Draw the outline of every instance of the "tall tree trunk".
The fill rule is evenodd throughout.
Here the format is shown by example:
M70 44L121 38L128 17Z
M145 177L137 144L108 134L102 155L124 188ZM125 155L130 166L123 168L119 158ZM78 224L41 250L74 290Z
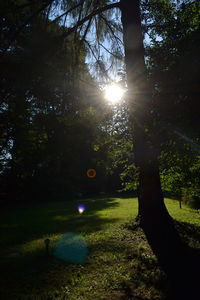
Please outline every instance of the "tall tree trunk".
M144 228L149 227L149 221L153 224L158 225L164 218L166 222L171 223L171 219L164 204L160 181L158 162L157 153L158 155L157 146L153 144L153 120L151 116L151 89L147 80L147 72L144 59L143 37L141 27L139 0L122 0L121 4L123 31L125 50L125 57L130 104L129 106L131 118L133 123L135 156L135 161L139 174L139 211L141 215L141 221Z
M165 206L160 182L157 146L154 141L155 135L154 119L151 117L152 103L152 96L151 89L148 83L146 66L145 65L143 39L140 15L140 0L121 0L120 6L122 14L123 35L125 50L125 58L130 104L129 103L130 117L133 124L135 158L135 162L138 169L139 177L139 212L141 216L141 225L152 249L169 278L173 290L173 294L170 299L192 299L195 294L197 286L188 276L189 273L194 272L193 268L195 261L191 261L191 250L182 243L174 227L174 223ZM190 257L186 263L185 256ZM176 285L172 285L175 281Z

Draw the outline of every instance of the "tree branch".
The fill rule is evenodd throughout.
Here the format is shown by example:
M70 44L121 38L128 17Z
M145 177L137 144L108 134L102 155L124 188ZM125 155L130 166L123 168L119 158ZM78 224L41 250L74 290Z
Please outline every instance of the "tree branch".
M87 34L91 24L92 20L92 18L91 18L88 23L85 30L83 35L82 40L85 40Z
M99 45L107 52L112 56L117 59L120 59L120 57L108 50L103 44L99 42Z
M96 9L88 15L81 20L77 22L77 24L71 28L61 36L61 38L65 38L76 30L76 29L94 16L107 10L114 8L120 8L120 2L116 2L118 3L109 4L103 7L98 8ZM15 33L11 40L11 41L4 51L4 53L5 53L11 44L12 40L14 40L19 33L24 29L29 22L33 20L36 16L50 5L54 0L48 0L44 5L30 16L18 29ZM51 22L54 23L57 21L57 20L65 15L66 15L81 5L83 1L81 1L81 2L72 8L71 8L66 12L59 16Z
M102 65L100 63L99 57L97 57L89 42L86 40L83 42L87 43L88 46L91 52L94 57L99 68L99 71L100 69L103 75L104 73L105 78L110 79L109 74L108 76L107 72L109 69L107 70L102 68Z
M65 33L61 36L61 38L65 38L69 35L75 31L76 31L76 29L84 23L89 20L96 15L101 13L107 10L114 8L119 8L120 6L120 2L115 3L111 4L110 4L103 7L101 7L95 10L78 22L77 23L76 25L71 28Z
M68 10L59 16L54 19L51 23L54 23L61 18L66 15L66 16L72 11L82 5L84 1L82 1L76 5L73 7L72 7Z
M110 31L116 40L120 42L123 47L124 45L120 38L117 36L115 34L112 27L111 28L111 24L109 24L109 23L103 15L100 15L100 16L104 21L106 25L107 25L110 30Z

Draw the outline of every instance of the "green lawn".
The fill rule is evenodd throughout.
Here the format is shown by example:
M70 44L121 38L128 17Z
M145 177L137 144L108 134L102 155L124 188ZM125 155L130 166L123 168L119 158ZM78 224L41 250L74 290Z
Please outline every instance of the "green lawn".
M1 282L1 291L0 298L4 300L9 299L56 300L67 299L73 300L84 299L128 299L131 294L146 299L165 299L165 279L149 246L140 227L134 231L129 231L127 224L137 215L137 200L129 198L91 198L83 200L26 205L4 209L1 213L1 222L0 226L1 234L0 246ZM69 232L77 233L86 240L89 254L84 264L69 263L53 256L53 250L57 240ZM178 224L178 228L186 241L193 247L199 247L200 225L200 214L183 205L183 209L179 209L178 202L174 200L166 199L166 204L171 215L179 221L188 223ZM50 238L50 256L45 256L44 239ZM85 205L87 210L82 214L78 213L77 207L80 203Z

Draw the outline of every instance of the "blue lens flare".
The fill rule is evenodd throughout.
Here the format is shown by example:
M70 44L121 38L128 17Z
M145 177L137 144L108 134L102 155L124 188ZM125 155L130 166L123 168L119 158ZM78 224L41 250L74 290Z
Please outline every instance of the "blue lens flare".
M54 249L54 256L65 261L73 263L78 263L80 264L85 263L86 260L88 255L88 250L87 245L85 239L81 236L77 234L73 233L70 232L61 237L57 242Z

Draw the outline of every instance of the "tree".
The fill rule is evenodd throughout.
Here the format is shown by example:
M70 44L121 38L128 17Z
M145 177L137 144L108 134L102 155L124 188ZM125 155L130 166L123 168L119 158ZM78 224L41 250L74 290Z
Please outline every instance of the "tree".
M199 93L199 61L198 57L199 47L199 2L184 2L179 5L171 5L174 3L159 1L153 1L152 6L148 6L146 19L153 17L150 29L151 45L147 50L151 80L156 89L154 96L154 102L156 107L157 121L160 125L159 132L159 139L161 146L161 162L163 183L168 185L167 189L172 188L174 192L178 193L181 200L181 193L189 189L188 184L194 176L191 176L190 168L196 163L199 152L198 140L199 136L199 121L196 117L195 111L199 109L198 97ZM155 25L158 19L163 20L159 27Z
M144 58L145 54L143 42L143 33L141 21L140 4L140 0L122 0L116 4L109 1L74 1L62 2L67 10L63 15L70 15L75 21L74 25L61 35L62 39L66 37L70 34L78 31L94 55L101 71L106 72L101 60L101 54L97 56L99 48L91 45L86 38L93 20L96 26L97 43L99 46L104 36L103 24L107 24L108 32L111 32L117 41L119 38L113 29L113 23L109 19L109 13L102 14L112 8L120 8L122 15L122 21L125 57L128 87L129 91L130 117L133 127L135 148L135 162L138 169L139 179L139 212L141 216L141 224L152 248L166 272L174 279L180 277L179 284L183 280L186 289L186 279L183 275L182 258L189 253L188 248L183 245L178 236L172 220L165 207L161 188L158 159L159 151L157 143L157 120L151 112L155 109L153 95L155 90L148 78L148 73ZM192 282L190 282L188 290L181 291L180 287L177 288L178 292L174 296L175 299L182 299L190 297ZM188 263L186 267L187 272L191 272L193 264ZM167 6L167 1L158 2L163 3Z
M188 253L188 249L181 242L174 228L173 222L168 213L164 204L160 181L158 165L158 151L155 143L156 137L156 124L151 115L152 105L152 95L153 91L151 86L147 80L147 70L145 65L144 56L143 38L141 25L140 12L140 1L121 0L120 5L122 16L123 34L125 50L125 56L128 86L129 90L129 94L131 99L135 93L139 103L136 107L133 116L133 107L130 114L134 117L135 159L138 168L140 189L139 202L141 217L141 223L150 244L166 272L174 279L179 275L184 284L189 284L189 289L181 291L179 286L177 289L179 291L173 295L175 299L180 299L187 298L191 296L191 285L196 286L191 282L189 283L182 266L182 257ZM194 264L189 265L191 261L186 266L187 272L191 272ZM131 34L135 40L129 38ZM192 290L194 296L196 290Z
M26 26L26 30L17 34L11 50L4 51L7 46L6 40L2 46L1 67L2 72L1 91L2 100L1 105L2 129L1 150L2 169L1 176L4 183L3 190L8 192L12 201L29 198L40 199L53 197L67 193L73 195L99 189L100 179L96 180L92 187L87 180L83 180L89 167L97 164L96 154L92 147L96 144L97 137L102 133L99 124L103 119L101 111L104 107L99 106L99 96L95 82L89 73L85 63L85 48L79 37L73 34L64 41L59 39L60 35L66 30L55 23L51 24L45 19L43 15L39 14ZM5 19L7 31L13 26L8 17L16 17L16 10L5 13ZM26 17L22 10L20 16L22 15L22 25ZM84 155L85 160L81 159Z
M135 86L143 109L142 114L139 108L136 114L135 129L135 149L136 163L139 168L140 194L140 210L142 217L142 226L150 244L157 256L161 264L169 276L175 281L177 275L184 283L189 285L189 289L182 289L182 292L178 286L177 291L173 296L176 299L187 299L192 291L194 298L197 291L197 281L189 284L189 279L185 274L181 265L181 258L183 254L189 253L188 249L181 242L175 230L171 219L168 214L164 205L159 176L157 157L158 153L156 150L154 140L156 136L155 131L156 127L153 126L155 123L150 114L152 108L151 103L151 89L148 85L146 70L144 62L144 50L142 42L142 34L139 9L139 1L123 1L124 8L122 11L122 20L124 31L125 51L128 80L131 87ZM130 33L131 27L134 34L137 38L137 48L129 39ZM194 271L194 262L189 261L187 265L187 272ZM146 128L151 138L150 140L145 132ZM149 98L148 100L143 94L145 93ZM198 255L195 259L199 260Z

